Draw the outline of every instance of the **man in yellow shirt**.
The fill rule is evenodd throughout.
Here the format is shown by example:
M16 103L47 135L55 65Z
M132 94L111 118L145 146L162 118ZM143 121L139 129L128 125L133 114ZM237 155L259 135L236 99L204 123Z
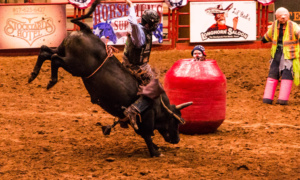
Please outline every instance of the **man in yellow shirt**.
M272 42L271 55L271 61L270 68L267 80L263 98L263 103L272 104L277 84L280 77L281 77L281 83L279 95L277 103L281 105L287 105L291 89L293 82L293 78L296 85L300 84L299 83L299 69L300 71L299 62L299 48L300 30L299 25L289 19L289 11L285 8L281 7L276 10L275 14L277 19L268 30L264 36L262 40L263 43Z

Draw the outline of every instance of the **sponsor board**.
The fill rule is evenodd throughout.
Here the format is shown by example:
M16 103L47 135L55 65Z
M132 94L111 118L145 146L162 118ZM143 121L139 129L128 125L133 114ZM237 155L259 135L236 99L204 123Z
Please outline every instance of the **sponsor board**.
M234 41L252 41L256 40L256 2L252 1L215 1L213 2L190 2L190 42L211 42Z
M93 0L67 0L75 7L81 9L85 9L89 7L90 7L93 2Z
M168 5L169 9L173 10L174 9L178 9L187 5L187 0L165 0L165 3Z
M66 9L65 5L31 5L29 6L26 5L22 6L0 6L0 26L0 49L7 49L30 48L35 48L39 47L44 44L51 47L57 47L66 36Z
M265 6L268 5L272 4L272 2L273 4L275 0L257 0L258 2Z
M128 5L125 3L106 3L104 4L99 4L93 14L93 28L94 34L98 36L105 43L108 36L109 38L108 45L124 45L127 38L127 34L132 30L128 21L129 9ZM152 38L154 44L162 43L163 39L162 40L163 34L163 3L134 3L135 10L138 22L140 23L142 14L145 9L152 9L158 12L161 21L157 30L153 34Z

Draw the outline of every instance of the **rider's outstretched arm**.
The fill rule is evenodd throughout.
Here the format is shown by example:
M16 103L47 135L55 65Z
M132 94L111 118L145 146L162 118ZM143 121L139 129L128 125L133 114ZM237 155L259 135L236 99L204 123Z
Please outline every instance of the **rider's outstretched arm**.
M138 24L136 15L133 4L130 0L126 0L126 2L129 7L129 13L128 20L130 24L132 29L131 34L132 42L133 42L135 46L140 47L144 45L146 41L146 38L143 30L143 26L140 24Z

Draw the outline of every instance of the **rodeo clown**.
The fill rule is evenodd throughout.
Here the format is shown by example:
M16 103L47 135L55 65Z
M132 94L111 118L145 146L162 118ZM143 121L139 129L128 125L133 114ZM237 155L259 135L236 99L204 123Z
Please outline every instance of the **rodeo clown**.
M291 89L293 82L293 77L295 85L299 85L299 73L300 69L299 60L299 48L300 30L299 25L289 19L289 11L285 8L281 7L276 10L275 15L277 20L275 21L264 36L262 40L263 43L272 42L271 53L271 61L270 68L267 80L263 98L263 103L272 104L277 84L280 77L281 77L281 82L279 95L277 103L281 105L287 105Z
M138 79L140 86L138 94L141 97L137 100L124 111L124 115L128 118L131 125L136 131L138 128L136 121L137 116L151 105L154 99L158 98L164 91L161 84L159 82L157 76L151 68L148 63L151 50L152 42L152 32L156 30L160 21L160 17L156 11L147 9L143 12L141 24L138 24L136 14L132 2L129 0L125 0L129 7L129 13L128 20L131 26L131 33L128 35L124 50L123 65L130 70L133 75ZM128 119L125 123L120 120L120 125L125 128L129 126L127 126Z
M191 61L204 61L206 60L206 56L205 49L204 47L200 45L196 45L191 52L191 56L192 55L194 59Z

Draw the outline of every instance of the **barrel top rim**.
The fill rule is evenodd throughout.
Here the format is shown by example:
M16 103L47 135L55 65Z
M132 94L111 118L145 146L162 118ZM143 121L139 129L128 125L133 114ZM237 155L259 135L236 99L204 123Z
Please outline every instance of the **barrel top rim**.
M197 63L210 62L216 62L216 60L212 59L207 59L204 61L191 61L194 59L192 58L188 58L186 59L181 59L178 61L186 61L193 62Z

